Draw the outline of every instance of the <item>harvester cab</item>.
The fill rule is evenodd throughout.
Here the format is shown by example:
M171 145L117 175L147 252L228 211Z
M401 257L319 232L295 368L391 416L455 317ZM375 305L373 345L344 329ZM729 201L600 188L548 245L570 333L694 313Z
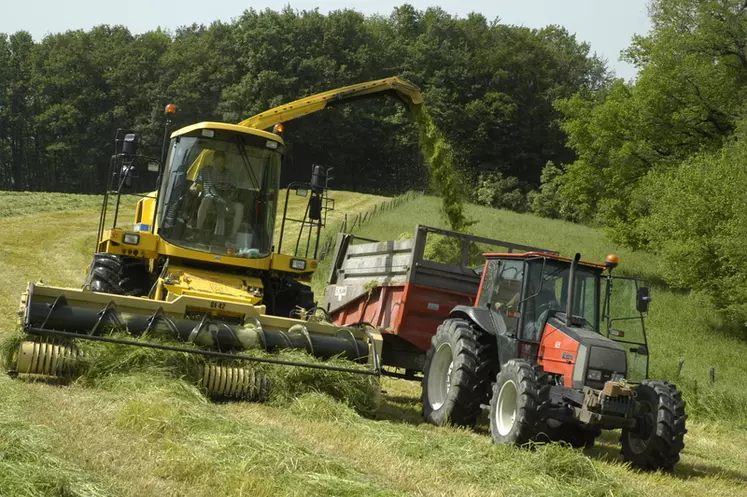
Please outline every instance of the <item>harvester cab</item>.
M665 382L648 379L649 352L644 323L650 300L649 287L636 278L611 276L619 261L613 254L602 264L581 261L579 254L573 259L537 252L518 254L488 254L475 307L456 306L434 336L426 360L423 394L424 417L434 423L474 424L480 404L489 410L491 435L496 443L524 444L533 441L565 440L575 446L591 446L602 429L622 429L622 454L633 466L649 469L670 468L678 461L685 431L684 402L678 389Z

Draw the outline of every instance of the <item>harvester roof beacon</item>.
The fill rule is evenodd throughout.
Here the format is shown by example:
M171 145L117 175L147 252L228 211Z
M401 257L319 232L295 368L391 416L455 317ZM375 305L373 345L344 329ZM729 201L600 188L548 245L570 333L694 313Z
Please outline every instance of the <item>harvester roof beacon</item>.
M117 130L99 222L95 251L82 289L59 288L31 283L24 294L19 315L28 340L18 348L14 373L49 377L75 375L79 353L75 345L81 340L108 342L198 354L207 358L278 363L377 375L380 371L381 336L373 327L363 325L343 326L326 322L312 312L316 305L308 282L316 269L321 230L334 203L327 195L330 169L315 165L309 182L293 182L287 187L279 237L275 225L281 195L280 176L285 148L282 123L336 104L386 94L414 107L423 103L418 87L395 77L346 87L303 98L249 118L238 124L202 121L169 133L169 124L177 109L175 104L166 105L163 158L138 155L138 135L131 130ZM210 395L238 398L262 398L267 392L266 379L249 368L207 364L198 381ZM309 364L262 357L250 357L240 352L251 349L275 350L285 348L301 349L321 359L341 357L369 366L349 368L318 363ZM156 190L138 197L133 224L123 227L119 214L122 197L152 188ZM308 203L303 220L287 217L289 196L303 191ZM172 345L111 335L113 330L124 331L135 337L156 336L178 342ZM294 243L282 243L291 222L300 226Z

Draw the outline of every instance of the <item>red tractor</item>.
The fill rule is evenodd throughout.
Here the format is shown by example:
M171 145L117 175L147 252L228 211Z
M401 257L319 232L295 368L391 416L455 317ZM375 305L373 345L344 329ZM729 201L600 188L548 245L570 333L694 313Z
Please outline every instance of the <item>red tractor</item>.
M667 382L648 379L648 351L644 323L650 299L649 290L640 280L610 275L619 262L615 255L608 256L605 265L580 261L580 253L573 260L538 251L519 254L487 254L475 306L456 306L433 337L425 362L422 401L425 419L435 424L473 425L489 403L490 431L495 442L521 445L534 441L564 440L575 446L591 447L602 429L622 429L622 455L633 467L644 469L672 469L684 445L686 413L680 390Z

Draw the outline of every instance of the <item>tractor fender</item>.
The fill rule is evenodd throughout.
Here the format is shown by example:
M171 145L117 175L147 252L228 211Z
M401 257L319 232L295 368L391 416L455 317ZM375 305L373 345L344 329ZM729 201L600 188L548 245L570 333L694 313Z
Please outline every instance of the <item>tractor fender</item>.
M470 320L473 323L481 330L491 335L496 336L496 331L495 320L491 317L490 312L487 308L480 308L469 306L460 306L453 307L449 315L449 318L462 318Z
M467 319L473 323L478 329L486 333L495 337L499 364L504 364L509 360L514 359L518 357L518 339L512 334L508 334L506 326L501 316L490 312L489 308L482 308L467 306L455 306L448 317L452 318L457 317Z

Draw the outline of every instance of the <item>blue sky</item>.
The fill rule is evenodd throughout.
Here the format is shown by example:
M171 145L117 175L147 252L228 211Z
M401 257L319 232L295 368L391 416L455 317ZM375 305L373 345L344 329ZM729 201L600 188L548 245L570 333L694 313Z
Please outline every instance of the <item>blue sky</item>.
M635 68L618 60L620 51L627 47L633 34L644 34L650 29L646 11L647 0L447 0L432 1L348 0L296 0L285 2L222 0L209 2L202 0L182 0L178 2L146 0L129 0L117 3L100 0L3 0L0 9L0 32L11 33L21 30L29 31L38 41L46 34L74 29L87 29L100 24L123 24L136 34L160 27L168 29L194 23L208 24L215 20L229 21L249 8L261 10L267 8L279 9L288 4L294 9L307 10L318 8L322 12L350 7L367 14L377 13L388 14L397 5L409 3L420 9L437 5L452 14L463 16L472 11L479 12L491 19L500 18L503 23L537 28L552 24L559 24L576 34L578 39L589 42L593 50L608 60L608 64L621 77L628 79L635 77Z

